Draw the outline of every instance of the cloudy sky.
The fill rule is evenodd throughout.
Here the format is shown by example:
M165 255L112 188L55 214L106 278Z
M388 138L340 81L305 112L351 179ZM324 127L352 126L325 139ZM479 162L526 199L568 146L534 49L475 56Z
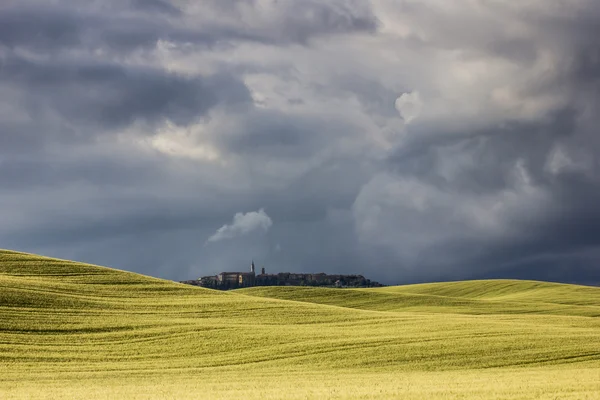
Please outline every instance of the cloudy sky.
M175 280L189 279L226 270L245 270L252 259L272 271L360 273L388 284L493 277L540 279L587 283L600 283L600 41L600 2L594 0L109 0L78 2L65 0L2 0L0 7L0 247L101 264Z

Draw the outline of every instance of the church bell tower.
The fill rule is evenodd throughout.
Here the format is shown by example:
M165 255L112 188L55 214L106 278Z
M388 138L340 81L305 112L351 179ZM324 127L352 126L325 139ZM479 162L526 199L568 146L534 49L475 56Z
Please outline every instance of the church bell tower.
M250 272L254 274L255 274L255 265L253 259L251 264L250 271Z

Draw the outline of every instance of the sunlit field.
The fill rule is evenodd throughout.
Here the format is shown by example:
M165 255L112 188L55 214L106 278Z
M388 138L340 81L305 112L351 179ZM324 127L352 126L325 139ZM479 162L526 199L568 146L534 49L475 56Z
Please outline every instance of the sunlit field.
M0 250L0 398L80 399L291 398L405 398L484 399L505 398L600 399L600 288L526 281L476 281L365 289L334 289L291 287L253 288L228 292L212 291L112 269Z

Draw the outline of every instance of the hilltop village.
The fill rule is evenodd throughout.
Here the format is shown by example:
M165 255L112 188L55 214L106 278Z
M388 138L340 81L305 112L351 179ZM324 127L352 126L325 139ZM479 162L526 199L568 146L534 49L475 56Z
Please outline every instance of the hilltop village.
M361 275L331 275L323 273L308 274L302 273L289 273L267 274L263 267L260 274L256 274L255 265L252 261L250 268L250 272L223 272L217 275L205 276L195 280L182 281L181 283L204 287L214 289L225 290L259 286L302 286L325 287L351 287L355 288L362 287L381 287L385 285L367 279Z

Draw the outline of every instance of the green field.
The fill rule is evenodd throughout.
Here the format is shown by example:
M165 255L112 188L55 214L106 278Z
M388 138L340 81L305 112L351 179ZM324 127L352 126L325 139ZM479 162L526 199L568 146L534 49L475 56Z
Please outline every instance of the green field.
M226 292L217 292L112 269L0 250L0 398L63 399L149 399L242 398L246 399L393 398L494 399L499 398L600 399L600 288L527 281L492 280L415 285L369 289L335 289L292 287L255 288Z

